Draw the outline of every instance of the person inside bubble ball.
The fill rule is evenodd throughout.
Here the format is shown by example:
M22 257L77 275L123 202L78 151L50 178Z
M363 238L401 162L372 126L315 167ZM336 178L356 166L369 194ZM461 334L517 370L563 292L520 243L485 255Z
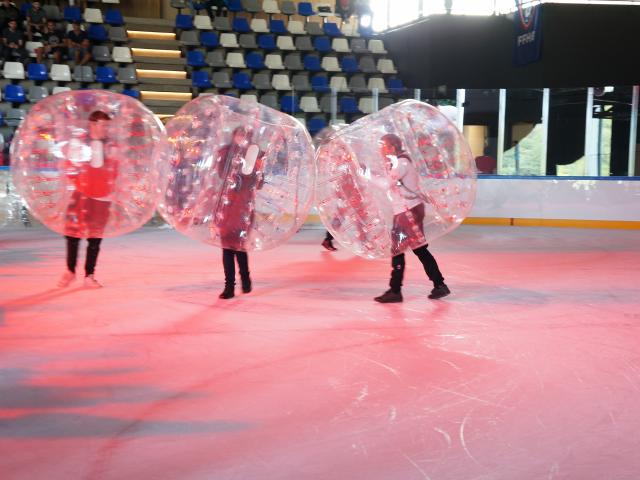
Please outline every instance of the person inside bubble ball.
M237 261L240 274L243 293L250 293L252 289L247 252L243 248L248 239L254 220L256 191L263 186L262 155L257 146L251 143L252 131L249 127L240 126L233 131L231 144L219 149L217 161L217 176L226 180L217 205L213 209L214 221L219 233L223 250L223 266L225 278L225 288L218 298L225 299L233 298L235 294L235 261Z
M94 274L104 230L108 222L111 205L110 196L114 192L117 173L116 161L110 153L112 147L108 141L108 131L111 118L105 111L97 110L89 114L88 123L89 149L83 149L81 144L70 145L65 166L73 191L66 213L65 233L67 257L67 270L59 281L58 286L64 288L74 281L80 240L86 233L88 244L86 255L84 286L88 288L99 288L103 286L95 279Z
M385 160L385 166L390 182L388 193L392 203L394 213L392 235L392 269L389 289L383 295L376 297L375 301L382 303L395 303L403 301L401 290L405 267L405 256L402 252L406 247L411 248L421 262L428 277L433 283L434 287L429 295L429 299L438 299L449 295L450 291L446 284L435 259L428 249L424 233L425 202L429 200L420 192L418 172L408 153L404 151L402 141L396 134L385 134L380 141L380 150Z

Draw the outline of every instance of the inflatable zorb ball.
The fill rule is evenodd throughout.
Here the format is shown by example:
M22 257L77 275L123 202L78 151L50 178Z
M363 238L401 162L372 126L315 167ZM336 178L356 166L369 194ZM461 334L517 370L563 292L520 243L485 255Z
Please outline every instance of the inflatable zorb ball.
M273 248L285 242L302 226L311 207L315 175L313 146L309 134L301 123L293 117L254 102L241 100L232 97L210 95L197 98L185 105L167 125L167 131L170 151L167 175L169 180L160 207L161 215L178 231L197 240L224 248L241 251L257 251Z
M468 214L474 202L476 187L476 172L473 156L462 134L439 110L422 102L407 100L388 107L375 114L363 118L330 134L318 145L316 157L317 168L316 203L322 222L340 243L358 255L369 258L382 258L392 256L420 247L456 228Z
M163 152L157 148L163 145L164 129L158 118L140 102L127 96L103 90L65 91L46 98L33 106L14 137L11 147L11 159L14 185L34 216L53 231L78 238L113 237L133 231L149 220L155 211L160 195L160 179L159 168L162 164Z

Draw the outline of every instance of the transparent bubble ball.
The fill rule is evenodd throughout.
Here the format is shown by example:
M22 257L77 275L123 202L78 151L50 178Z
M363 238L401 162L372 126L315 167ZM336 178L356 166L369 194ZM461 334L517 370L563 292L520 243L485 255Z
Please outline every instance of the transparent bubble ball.
M472 153L463 136L445 115L436 108L418 101L406 100L365 117L326 136L318 146L316 157L317 169L316 204L321 220L339 243L356 254L368 258L383 258L393 256L421 246L448 233L461 224L473 206L476 190L476 170Z
M164 127L155 115L140 102L130 97L105 90L78 90L58 93L42 100L33 106L14 137L11 147L11 156L13 183L34 216L53 231L78 238L98 238L119 236L137 229L150 219L154 212L160 197L160 167L163 163Z
M288 240L303 224L311 207L315 176L314 151L310 136L302 124L295 118L257 103L226 96L207 95L199 97L184 106L167 125L168 140L171 146L169 160L168 183L160 207L161 214L178 231L197 240L220 247L240 251L258 251L274 248Z

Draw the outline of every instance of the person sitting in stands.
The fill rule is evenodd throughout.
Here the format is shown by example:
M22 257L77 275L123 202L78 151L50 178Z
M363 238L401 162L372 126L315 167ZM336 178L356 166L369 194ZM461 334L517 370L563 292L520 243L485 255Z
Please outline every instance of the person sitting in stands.
M352 0L336 0L336 15L340 16L343 21L348 21L351 16L353 15L354 11L353 9Z
M14 20L19 21L21 18L21 13L19 9L13 3L8 0L2 0L2 2L0 5L0 28L3 29L7 27L10 20Z
M67 43L69 58L74 61L78 65L84 65L91 60L91 54L90 50L91 46L87 33L82 30L79 22L74 22L72 29L67 35Z
M2 35L3 58L7 61L23 61L27 58L27 53L24 47L25 41L25 37L23 32L17 28L17 20L10 20L8 23L8 27L3 30Z
M62 57L66 50L64 43L64 31L55 29L55 22L49 20L46 25L42 34L41 40L44 46L36 49L37 62L42 64L42 61L45 56L52 55L56 63L61 63Z
M47 23L46 15L45 11L42 9L39 1L34 1L32 5L27 14L27 33L29 41L32 41L34 36L42 36Z

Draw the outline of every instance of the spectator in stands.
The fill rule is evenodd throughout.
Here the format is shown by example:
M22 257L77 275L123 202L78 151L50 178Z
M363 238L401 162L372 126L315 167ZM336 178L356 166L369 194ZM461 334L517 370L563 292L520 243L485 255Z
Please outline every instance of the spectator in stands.
M17 20L10 20L8 23L8 27L4 29L2 33L3 51L3 58L7 61L13 61L17 59L19 61L23 61L27 58L27 53L24 47L25 43L25 36L23 32L17 28Z
M208 14L212 20L215 18L216 12L223 16L227 16L227 8L225 0L205 0L203 1L192 1L191 4L192 11L206 10Z
M29 41L33 41L33 36L41 36L45 28L47 20L45 11L42 9L39 1L34 1L32 5L27 14L27 33Z
M353 7L353 0L336 0L336 14L341 17L342 21L348 21L351 16L352 16L354 12Z
M21 18L21 13L19 9L13 3L8 0L2 0L2 2L0 5L0 28L4 29L7 27L10 20L14 20L19 21Z
M65 52L66 48L64 44L65 33L61 30L57 30L54 22L50 20L47 22L41 38L43 45L44 46L36 49L37 62L42 64L42 61L45 56L52 55L56 63L60 63Z
M91 45L86 32L82 30L79 22L74 22L71 30L67 35L67 41L68 53L70 60L72 60L78 65L84 65L91 60Z

